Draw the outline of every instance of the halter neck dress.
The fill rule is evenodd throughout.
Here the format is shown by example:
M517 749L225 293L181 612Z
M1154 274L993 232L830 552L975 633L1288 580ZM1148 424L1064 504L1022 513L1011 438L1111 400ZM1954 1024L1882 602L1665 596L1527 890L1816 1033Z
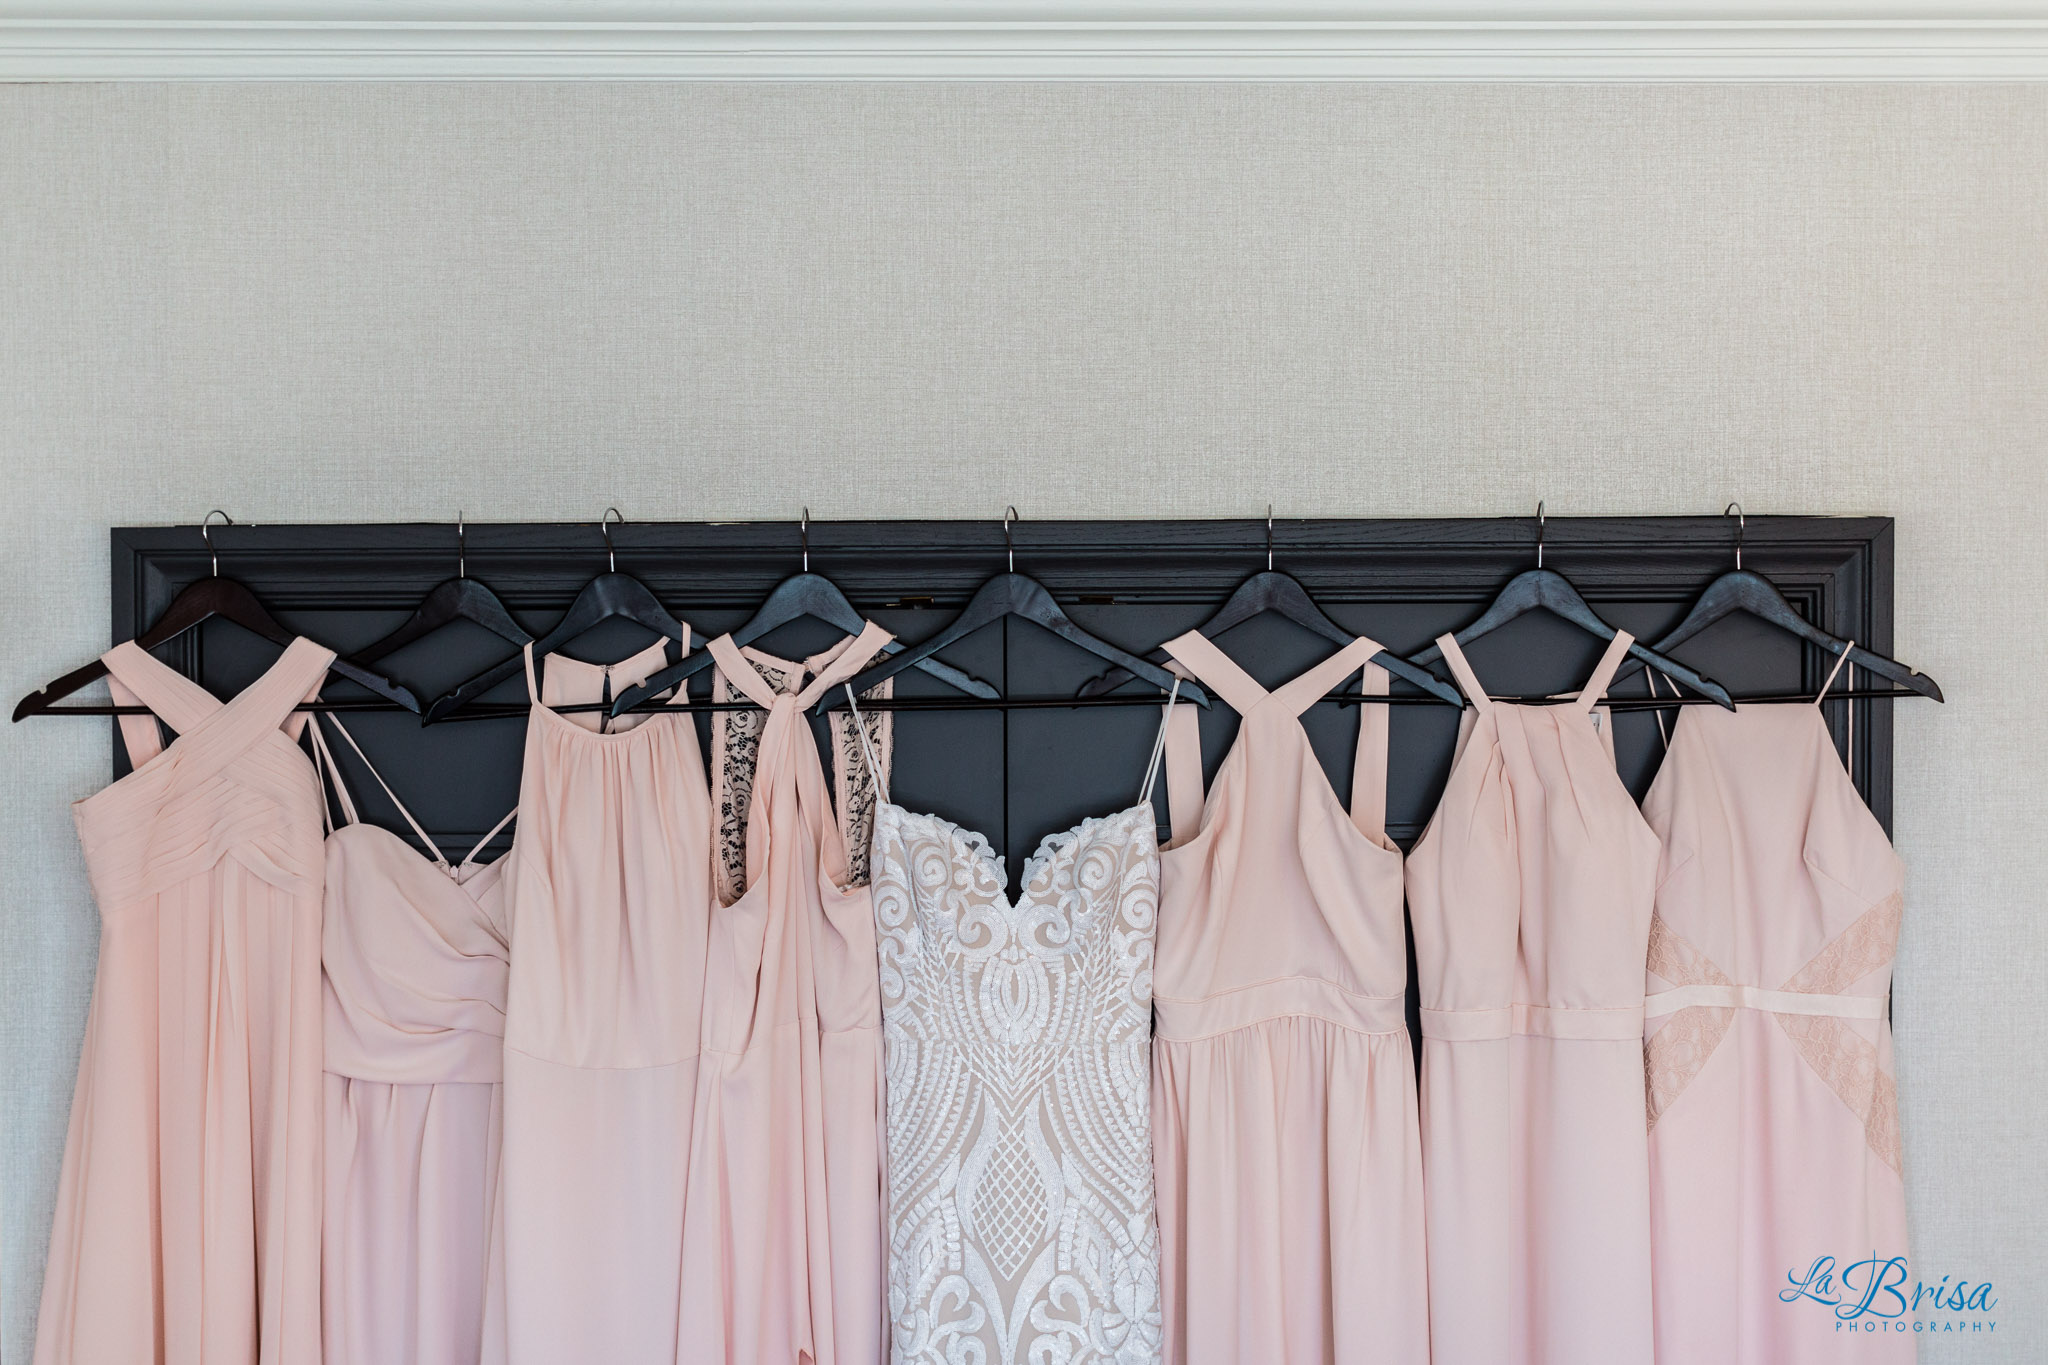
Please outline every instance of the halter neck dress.
M514 845L502 883L512 952L505 1027L502 1211L505 1263L502 1318L511 1365L670 1365L693 1358L677 1334L682 1229L711 893L710 806L697 730L688 713L632 715L603 730L593 714L558 712L552 707L613 696L664 666L667 652L660 643L608 668L551 656L537 688L530 646L526 652L530 708Z
M1857 1330L1838 1322L1829 1307L1791 1291L1822 1256L1834 1258L1837 1296L1850 1266L1907 1254L1907 1228L1887 997L1902 912L1903 865L1844 769L1817 703L1812 706L1686 707L1643 810L1665 845L1649 945L1645 1056L1648 1081L1652 1242L1658 1365L1810 1365L1847 1360L1895 1365L1916 1358L1912 1316L1882 1290ZM1849 1279L1851 1303L1875 1270L1882 1285L1892 1272L1866 1264Z
M1297 718L1325 692L1362 667L1364 693L1384 694L1389 678L1368 661L1382 646L1364 637L1270 693L1205 637L1191 632L1165 645L1178 670L1193 676L1242 715L1238 734L1205 799L1194 709L1176 706L1165 745L1173 843L1164 851L1155 988L1154 1140L1162 1250L1165 1359L1175 1365L1423 1365L1429 1359L1414 1058L1405 1023L1406 960L1400 853L1384 832L1388 708L1363 703L1348 816L1327 779Z
M503 861L479 866L474 858L512 817L509 813L459 864L450 864L337 717L326 720L348 744L426 849L425 855L391 831L362 821L316 719L308 733L344 821L327 834L323 944L325 1097L322 1307L326 1365L474 1365L485 1360L484 1319L502 1131L502 1054L509 953L500 890Z
M1555 705L1490 701L1452 636L1437 641L1469 701L1445 793L1406 865L1421 998L1423 1144L1434 1365L1643 1365L1651 1360L1648 1181L1639 1049L1643 1004L1642 974L1660 846L1615 770L1610 715L1595 708L1632 641L1618 632L1575 702Z
M726 636L708 643L722 676L764 710L747 809L744 892L712 910L702 1015L703 1063L697 1082L681 1272L681 1359L692 1365L876 1365L882 1353L881 1104L880 1012L870 891L856 885L805 710L866 666L892 637L871 624L819 662L819 671L799 689L800 671L774 686Z
M104 654L116 703L146 705L155 715L119 719L134 771L73 808L103 926L96 978L70 1118L36 1338L36 1365L317 1365L321 1358L320 1288L322 1088L320 950L323 865L318 777L295 741L306 718L292 708L316 694L334 654L301 637L259 679L225 704L129 641ZM157 717L179 736L162 748Z
M1162 743L1157 743L1136 805L1045 838L1026 866L1021 896L1009 899L1003 865L983 837L936 816L913 813L884 799L876 813L873 868L888 1090L888 1296L892 1365L1039 1365L1153 1365L1160 1360L1159 1256L1150 1137L1151 988L1159 874L1152 786Z

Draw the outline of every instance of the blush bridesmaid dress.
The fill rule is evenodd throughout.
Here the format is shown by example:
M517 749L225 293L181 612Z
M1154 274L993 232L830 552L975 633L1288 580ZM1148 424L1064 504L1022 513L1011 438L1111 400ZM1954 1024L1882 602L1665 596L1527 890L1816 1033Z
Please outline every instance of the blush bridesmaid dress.
M505 1023L502 1194L504 1284L486 1328L503 1331L510 1365L673 1365L693 1358L677 1334L682 1230L711 891L711 807L695 724L688 712L633 714L604 729L596 714L559 712L553 707L614 696L666 665L665 648L659 644L607 668L552 655L537 686L531 648L526 649L530 709L514 845L502 883L512 954Z
M744 892L712 910L702 1013L702 1060L695 1100L681 1271L680 1337L687 1365L878 1365L883 1350L882 1093L881 1008L871 893L856 883L806 711L865 667L892 637L871 623L860 634L810 663L810 682L793 669L772 684L724 635L708 643L722 677L764 710L746 814Z
M1437 641L1469 702L1444 795L1406 864L1421 1000L1423 1165L1428 1223L1431 1328L1434 1365L1647 1365L1652 1353L1648 1164L1641 1075L1642 975L1660 847L1615 769L1610 715L1596 708L1632 640L1618 632L1575 702L1550 705L1491 702L1452 636Z
M300 637L258 681L225 704L129 641L104 654L116 703L146 705L155 715L120 717L133 772L73 808L102 923L101 948L66 1144L37 1331L35 1365L318 1365L321 1359L320 1287L322 1074L321 1013L322 815L317 773L294 740L334 654ZM162 748L157 717L179 736Z
M344 820L327 835L323 949L326 1091L323 1303L325 1365L478 1365L486 1360L484 1320L502 1132L502 1060L508 949L501 895L503 860L480 866L474 858L512 817L509 813L459 865L449 863L337 717L326 722L347 743L427 851L421 853L393 832L362 821L316 719L309 734Z
M1384 832L1388 708L1363 704L1348 816L1314 754L1297 717L1340 680L1363 669L1364 692L1385 693L1388 677L1368 661L1382 646L1363 637L1271 693L1203 636L1189 632L1164 646L1175 665L1240 712L1240 730L1205 799L1194 708L1173 706L1166 751L1172 842L1163 852L1154 988L1153 1119L1166 1362L1170 1365L1425 1365L1429 1357L1415 1079L1405 1016L1406 963L1401 854Z
M1819 1365L1820 1361L1904 1365L1916 1359L1912 1315L1882 1291L1854 1329L1838 1323L1829 1307L1791 1291L1823 1256L1835 1261L1835 1294L1854 1302L1874 1268L1884 1284L1896 1272L1866 1266L1841 1285L1852 1264L1907 1256L1907 1233L1898 1108L1887 1000L1902 911L1903 866L1840 761L1817 704L1685 709L1643 810L1665 845L1650 942L1645 1054L1649 1095L1651 1214L1658 1365Z

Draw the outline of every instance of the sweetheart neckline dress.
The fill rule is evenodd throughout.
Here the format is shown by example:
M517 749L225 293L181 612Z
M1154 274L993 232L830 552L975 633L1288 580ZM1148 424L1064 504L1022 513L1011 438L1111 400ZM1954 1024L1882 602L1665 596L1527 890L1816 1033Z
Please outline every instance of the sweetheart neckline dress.
M344 819L327 834L323 940L325 1095L322 1308L325 1365L478 1365L503 1359L485 1347L486 1286L496 1269L494 1223L502 1132L502 1053L509 950L502 906L503 859L479 865L475 858L511 817L483 837L460 864L450 864L338 717L326 721L346 741L424 846L424 853L387 828L362 821L316 718L309 728L314 754Z
M888 1307L893 1365L1025 1365L1047 1359L1082 1365L1151 1365L1160 1360L1159 1255L1150 1141L1150 970L1159 887L1151 772L1135 805L1046 836L1026 862L1020 893L1009 896L1003 860L978 831L881 799L876 808L872 868L888 1090Z

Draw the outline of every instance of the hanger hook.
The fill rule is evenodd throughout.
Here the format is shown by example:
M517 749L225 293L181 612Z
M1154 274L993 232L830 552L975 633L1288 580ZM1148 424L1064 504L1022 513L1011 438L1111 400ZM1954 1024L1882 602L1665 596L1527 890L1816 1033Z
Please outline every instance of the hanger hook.
M1724 516L1733 515L1738 519L1738 529L1735 550L1735 567L1739 572L1743 566L1743 553L1746 536L1746 516L1739 502L1730 502L1724 510Z
M809 573L808 528L809 513L807 505L802 510L800 525L801 553L801 564L803 573Z
M622 514L615 506L607 508L601 521L601 527L604 535L608 557L608 571L616 573L616 556L611 534L611 527L616 517L616 524L624 525L624 519Z
M1014 543L1011 524L1018 518L1017 510L1013 504L1006 508L1003 524L1006 546L1008 571L1014 574Z
M1266 517L1266 531L1267 571L1271 572L1274 568L1274 522L1273 505L1269 502Z
M1545 502L1540 499L1536 511L1537 527L1536 565L1540 570L1544 564L1546 518Z
M211 518L216 515L223 517L222 525L235 525L231 516L220 509L213 509L208 512L202 522L201 528L202 538L206 545L211 559L211 573L213 577L219 577L218 554L211 539Z
M457 530L458 550L458 579L466 578L466 531L463 512L458 510Z

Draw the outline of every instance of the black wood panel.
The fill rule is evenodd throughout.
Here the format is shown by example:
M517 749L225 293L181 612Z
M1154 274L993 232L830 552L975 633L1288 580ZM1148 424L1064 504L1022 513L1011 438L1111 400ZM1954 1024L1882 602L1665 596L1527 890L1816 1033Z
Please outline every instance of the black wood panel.
M1150 707L1008 712L911 712L897 715L896 799L985 831L1016 877L1040 837L1134 800L1159 715ZM1507 578L1533 563L1534 525L1528 519L1290 520L1276 527L1276 564L1300 577L1340 622L1406 653L1473 616ZM1140 653L1199 621L1247 574L1265 565L1263 521L1021 522L1014 527L1016 567L1041 579L1087 627ZM456 564L452 525L239 525L214 530L222 572L246 581L290 626L346 652L386 633ZM908 640L936 631L983 579L1004 566L1004 532L993 522L812 522L811 567L837 580L857 605ZM1651 639L1733 558L1733 521L1708 517L1550 519L1546 563L1566 573L1611 621ZM483 719L422 727L408 714L361 714L347 720L394 787L453 855L495 822L515 797L524 719ZM680 616L708 635L736 625L799 560L795 523L629 524L612 529L620 568L644 578ZM1745 558L1828 630L1891 652L1892 522L1882 518L1749 518ZM494 587L538 634L606 561L604 537L593 523L469 525L467 571ZM211 563L196 527L115 529L112 637L132 638ZM1679 654L1739 695L1815 689L1827 662L1780 631L1736 618L1691 641ZM1475 645L1472 663L1496 694L1573 689L1597 659L1601 643L1548 617L1527 618ZM1027 624L1011 622L964 642L946 657L1013 696L1066 695L1100 668L1093 659ZM1406 705L1394 709L1389 823L1404 844L1418 835L1447 772L1457 713L1446 705ZM392 656L384 667L427 700L505 653L501 641L459 626ZM172 646L163 657L223 696L255 677L276 651L233 627L215 624ZM1891 703L1830 703L1839 742L1854 704L1855 779L1887 830L1891 820ZM1324 656L1328 645L1277 619L1259 619L1221 642L1260 681L1271 686ZM1339 794L1347 796L1356 707L1317 706L1305 724ZM1661 754L1655 720L1641 711L1616 718L1621 773L1640 798ZM646 642L632 631L607 628L576 642L579 657L616 659ZM763 643L788 655L817 649L835 637L829 629L801 622ZM1236 723L1221 703L1202 719L1205 760L1212 774ZM354 772L369 818L399 826L382 793ZM913 671L899 679L899 695L940 694L942 686ZM521 680L496 695L523 700Z

